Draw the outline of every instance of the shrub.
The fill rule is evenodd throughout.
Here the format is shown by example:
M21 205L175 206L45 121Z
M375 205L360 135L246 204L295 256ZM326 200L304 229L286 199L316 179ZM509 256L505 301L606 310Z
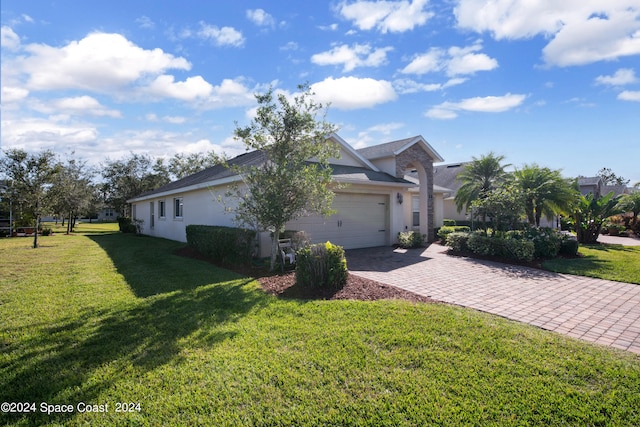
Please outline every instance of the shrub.
M530 261L534 259L535 247L534 243L528 240L517 239L501 238L502 250L502 255L508 258L524 261Z
M559 251L559 253L564 255L571 256L576 256L578 252L579 245L576 237L574 236L565 236L562 241Z
M188 225L186 228L187 241L188 245L204 255L214 260L236 264L244 263L250 260L254 245L255 232L250 230L230 227L199 225Z
M452 250L458 252L464 252L469 250L468 246L469 232L454 232L447 235L446 244Z
M491 237L488 236L482 232L475 232L470 234L467 243L469 250L472 252L480 255L491 256L499 255L499 250L497 254L496 252L494 242Z
M444 226L439 229L438 233L438 237L440 237L441 238L443 243L446 244L447 242L447 237L450 233L457 232L469 232L470 230L471 229L467 226Z
M342 289L346 283L348 274L346 261L343 248L339 246L327 242L323 244L317 244L308 246L301 249L297 252L296 263L296 282L302 286L317 287L333 291Z
M53 234L52 229L48 227L43 227L41 231L41 235L44 236L49 236Z
M119 230L124 233L134 233L138 232L136 227L133 223L132 219L128 217L118 217L117 219L119 226Z
M443 219L443 226L455 226L457 225L456 220L450 219Z
M524 237L534 243L535 247L535 258L552 258L558 255L563 238L563 234L553 228L540 228L530 227L524 231Z
M412 248L421 247L424 242L424 236L418 232L414 231L410 231L406 232L398 232L398 243L400 247L405 248Z

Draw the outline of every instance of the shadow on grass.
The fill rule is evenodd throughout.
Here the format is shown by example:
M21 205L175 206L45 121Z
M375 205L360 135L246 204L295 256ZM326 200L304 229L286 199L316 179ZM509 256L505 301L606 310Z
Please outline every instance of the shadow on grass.
M236 335L234 324L257 305L265 304L267 297L248 279L199 261L175 257L172 253L173 245L159 239L131 237L119 235L91 236L109 255L118 271L138 297L112 307L88 308L51 324L40 324L36 322L6 331L8 337L23 337L19 340L3 341L2 349L4 354L13 355L0 364L0 401L41 402L60 404L95 403L100 394L128 376L142 376L146 372L168 363L180 363L183 348L210 348ZM74 414L58 414L54 416L33 414L26 416L30 423L64 422L72 418ZM12 423L20 416L10 414ZM132 400L134 396L123 396L122 400ZM110 292L109 286L105 283L104 292Z

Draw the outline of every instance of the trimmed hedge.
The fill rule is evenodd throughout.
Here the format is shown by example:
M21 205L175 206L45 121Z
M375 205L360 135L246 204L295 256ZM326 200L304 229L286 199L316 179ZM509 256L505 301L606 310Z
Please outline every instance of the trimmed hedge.
M187 244L192 248L214 260L236 264L247 263L251 258L254 239L256 234L255 231L231 227L198 225L188 225L186 228Z
M414 248L421 247L424 242L424 235L418 232L414 231L410 231L406 232L398 232L398 245L403 248Z
M446 244L448 246L455 252L465 252L469 250L468 243L470 233L466 232L454 232L447 235Z
M316 244L305 247L299 250L296 255L296 281L299 285L326 289L332 291L336 291L343 288L347 281L348 273L346 260L343 247L339 246L327 242L323 244Z
M467 226L455 226L457 225L449 226L446 225L439 228L437 235L442 239L443 244L447 244L447 236L452 233L457 232L469 232L470 228Z

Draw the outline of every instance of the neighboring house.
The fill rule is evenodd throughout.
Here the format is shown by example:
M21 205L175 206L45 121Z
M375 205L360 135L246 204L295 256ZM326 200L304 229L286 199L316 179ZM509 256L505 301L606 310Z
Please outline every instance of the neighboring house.
M100 209L99 209L95 218L97 221L106 222L116 221L118 215L115 209L110 207L105 207Z
M336 192L333 207L337 213L327 218L320 216L303 217L287 224L287 230L305 231L314 243L328 241L343 246L347 249L390 245L396 242L398 232L415 229L428 236L429 241L434 240L434 227L442 225L442 193L433 187L433 163L444 161L422 136L418 136L362 149L356 150L334 133L328 138L340 146L340 157L329 161L332 168L333 181L342 185ZM237 202L226 195L230 186L241 182L241 177L223 165L217 165L128 200L132 205L132 217L143 220L143 233L179 241L186 241L186 225L193 224L235 226L233 210ZM232 165L260 165L265 159L260 151L253 151L233 158L228 163ZM260 235L260 255L267 256L270 249L269 233ZM415 179L406 175L416 170Z
M613 191L615 197L625 194L630 194L630 189L625 185L605 185L603 179L598 176L594 177L579 177L578 182L579 188L582 195L586 195L590 193L594 194L594 196L599 197L607 195L609 192Z
M456 163L434 166L434 184L448 190L444 195L443 202L443 214L445 219L452 219L458 221L471 221L470 214L463 208L459 213L454 199L458 190L463 184L457 177L470 162L464 162L460 163Z

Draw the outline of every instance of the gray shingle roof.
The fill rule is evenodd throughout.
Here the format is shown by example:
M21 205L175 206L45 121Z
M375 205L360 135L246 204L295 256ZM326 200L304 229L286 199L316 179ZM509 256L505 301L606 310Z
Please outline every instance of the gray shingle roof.
M217 165L194 174L178 180L169 183L154 190L146 192L135 197L135 199L143 197L147 197L157 194L175 191L200 184L203 184L237 175L234 171L223 165ZM384 172L377 172L367 168L341 165L330 165L332 169L332 176L337 181L365 183L391 183L413 185L410 181L394 177ZM261 164L265 159L265 155L260 151L252 151L236 157L228 161L228 165L245 166L253 166Z
M404 139L390 142L368 147L363 148L356 150L359 154L366 158L370 160L375 159L391 156L396 151L404 146L416 138L416 136Z
M457 175L463 171L465 166L471 162L463 162L461 163L447 164L434 166L433 180L435 185L453 190L452 196L455 194L462 184L457 178Z

